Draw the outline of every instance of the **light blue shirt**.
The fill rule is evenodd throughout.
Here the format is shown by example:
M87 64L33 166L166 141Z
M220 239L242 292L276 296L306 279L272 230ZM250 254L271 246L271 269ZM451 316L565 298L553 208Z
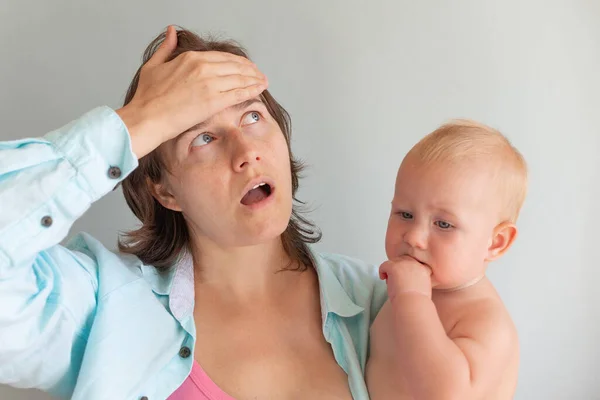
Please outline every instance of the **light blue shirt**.
M185 256L168 274L162 274L133 256L113 253L88 234L79 234L64 247L59 244L75 221L97 200L109 192L137 166L126 127L114 111L103 106L41 138L0 143L0 383L26 388L38 388L59 397L85 400L160 399L165 399L180 386L191 370L195 343L193 265ZM386 298L385 283L379 280L375 268L357 260L341 256L313 252L319 279L324 337L331 344L336 360L348 375L349 386L355 399L368 399L364 373L368 350L369 327Z

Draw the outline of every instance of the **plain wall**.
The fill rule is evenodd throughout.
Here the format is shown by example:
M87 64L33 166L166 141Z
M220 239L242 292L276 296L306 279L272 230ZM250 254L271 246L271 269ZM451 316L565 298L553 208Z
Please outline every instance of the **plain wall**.
M209 32L239 40L270 79L270 90L292 115L294 131L293 149L309 166L299 196L313 207L312 217L325 233L318 249L352 255L376 264L384 260L383 242L396 169L406 151L421 137L452 117L470 117L502 130L524 154L530 166L530 190L520 221L520 237L510 252L490 267L489 274L514 318L520 334L522 359L516 399L600 399L600 381L595 375L600 366L597 339L600 335L600 308L596 293L600 276L600 263L597 256L600 222L600 128L600 1L525 1L354 1L344 0L264 1L65 1L0 0L0 141L41 135L104 103L117 108L141 59L142 50L168 24L178 24L198 32ZM71 233L86 230L114 249L117 231L136 226L119 190L100 200L74 227ZM0 387L1 400L48 398L37 393Z

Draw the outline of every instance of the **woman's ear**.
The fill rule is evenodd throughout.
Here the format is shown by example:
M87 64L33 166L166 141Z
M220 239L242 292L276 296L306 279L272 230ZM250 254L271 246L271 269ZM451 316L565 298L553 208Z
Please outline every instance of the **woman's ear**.
M177 201L171 192L167 184L163 182L159 183L154 183L147 177L147 184L150 191L153 197L164 207L171 210L180 212L182 210Z
M493 234L488 249L486 261L493 261L499 258L510 248L517 236L518 232L516 225L511 222L503 222L494 228Z

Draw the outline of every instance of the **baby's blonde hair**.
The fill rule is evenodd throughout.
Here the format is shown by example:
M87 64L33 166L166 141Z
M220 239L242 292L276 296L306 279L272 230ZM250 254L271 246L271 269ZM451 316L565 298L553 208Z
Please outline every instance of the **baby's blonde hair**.
M423 138L409 151L405 158L421 163L443 163L460 164L467 161L482 161L489 165L495 181L498 185L498 193L503 200L504 208L501 212L501 218L514 223L517 219L527 192L527 165L522 155L501 132L486 125L470 120L460 119L448 122Z

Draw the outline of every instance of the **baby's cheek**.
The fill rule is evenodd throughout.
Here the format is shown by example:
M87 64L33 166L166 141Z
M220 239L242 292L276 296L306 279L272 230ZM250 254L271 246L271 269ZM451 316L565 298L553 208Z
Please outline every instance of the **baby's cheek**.
M395 258L400 255L400 243L398 240L398 236L393 229L388 228L386 235L385 242L385 246L386 254L389 259Z
M437 284L445 284L449 281L451 281L454 275L458 273L461 265L459 250L445 247L436 249L434 258L432 261L432 268L433 274L432 279L432 283Z

